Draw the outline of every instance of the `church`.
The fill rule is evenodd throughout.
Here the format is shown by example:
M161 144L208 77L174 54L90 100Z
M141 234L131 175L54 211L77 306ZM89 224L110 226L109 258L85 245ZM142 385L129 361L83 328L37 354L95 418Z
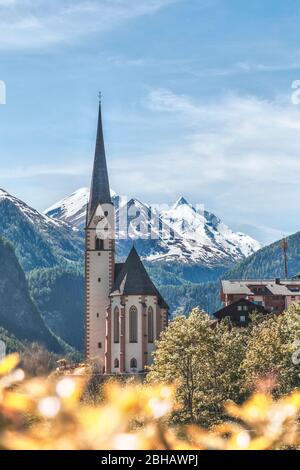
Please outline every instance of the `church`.
M100 102L99 109L97 136L92 179L86 222L85 271L85 333L86 359L99 358L103 365L103 371L107 374L141 373L145 370L145 366L150 364L155 342L168 323L168 306L151 280L136 250L133 246L125 263L117 263L115 249L116 234L115 225L115 208L112 202L109 181L104 142L101 107Z

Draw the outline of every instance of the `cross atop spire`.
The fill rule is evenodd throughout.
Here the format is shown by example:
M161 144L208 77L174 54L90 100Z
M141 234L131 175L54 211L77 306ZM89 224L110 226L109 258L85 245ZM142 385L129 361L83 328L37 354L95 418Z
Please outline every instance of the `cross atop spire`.
M88 209L88 223L89 223L96 209L99 204L106 204L111 203L110 189L109 182L106 159L104 140L102 123L101 100L102 95L103 94L99 93L99 109L98 124L96 145L95 152L93 173L91 186L90 199Z

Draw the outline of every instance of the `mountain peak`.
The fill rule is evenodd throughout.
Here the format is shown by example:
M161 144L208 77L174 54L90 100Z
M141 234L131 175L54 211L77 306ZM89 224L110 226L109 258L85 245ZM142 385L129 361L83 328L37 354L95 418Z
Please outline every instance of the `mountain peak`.
M173 207L174 209L183 205L186 205L191 206L191 204L189 203L185 197L181 196L176 202Z
M134 207L140 208L144 208L148 209L148 208L147 204L143 203L139 200L135 198L132 198L128 201L127 206L129 207L136 206Z
M181 260L185 263L203 263L208 266L219 265L228 265L254 253L260 246L256 241L245 235L236 234L217 217L206 211L199 211L182 195L171 209L157 212L159 218L152 218L156 208L150 206L135 198L127 199L116 196L112 199L115 205L117 227L122 213L127 223L128 234L132 234L132 239L136 239L141 233L133 228L132 221L139 211L140 226L146 229L148 239L143 239L142 257L152 261L158 260L177 261ZM83 228L85 224L86 204L86 197L79 201L74 201L74 194L79 194L81 189L71 196L53 206L52 211L45 211L49 216L72 224L79 228ZM129 240L120 240L118 246L119 253L124 253L132 242ZM154 221L159 220L158 227ZM153 232L156 236L151 239ZM126 218L124 212L128 211ZM151 226L151 234L148 227Z

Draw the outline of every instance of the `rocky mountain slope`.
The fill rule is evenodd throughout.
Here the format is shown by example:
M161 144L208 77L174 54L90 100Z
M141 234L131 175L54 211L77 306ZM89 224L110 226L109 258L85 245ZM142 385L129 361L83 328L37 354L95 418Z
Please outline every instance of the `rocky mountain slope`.
M117 243L118 256L122 258L126 256L132 244L132 240L136 240L136 244L140 255L146 260L152 262L179 263L194 265L202 265L208 267L229 266L236 262L241 260L257 251L261 246L256 240L242 233L235 233L213 214L207 211L196 210L183 196L169 209L159 212L140 201L132 199L127 202L125 198L121 198L113 192L113 201L116 207L116 213L117 227L120 227ZM86 215L86 209L89 193L88 188L81 188L70 196L57 203L44 212L48 216L72 224L80 228L84 226Z
M35 210L22 201L3 190L0 190L0 236L11 242L14 247L17 256L24 270L28 271L36 268L71 265L81 261L83 256L84 242L82 234L77 228L59 220L53 219Z

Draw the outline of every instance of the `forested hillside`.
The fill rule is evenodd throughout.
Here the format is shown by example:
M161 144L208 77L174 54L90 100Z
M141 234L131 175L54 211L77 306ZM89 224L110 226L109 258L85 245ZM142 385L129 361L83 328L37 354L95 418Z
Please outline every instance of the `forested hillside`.
M43 215L20 200L0 189L0 236L11 242L13 246L18 259L23 269L27 272L36 268L72 265L81 261L83 257L84 241L84 237L80 231L60 221L56 221Z
M269 278L284 277L284 273L283 254L281 246L281 240L269 246L263 248L256 253L229 270L225 275L224 278L229 279L264 279ZM288 237L288 273L290 277L294 276L300 273L300 232Z
M30 292L38 307L47 326L57 335L70 345L78 350L83 350L84 332L84 325L83 321L84 311L84 282L82 270L74 268L63 269L59 268L33 270L28 276Z
M171 314L176 315L188 315L192 310L194 308L198 307L211 314L218 310L221 306L220 295L220 282L218 281L205 283L195 284L190 283L180 286L160 285L159 290L160 292L169 304Z
M0 239L0 326L20 340L36 341L42 343L48 348L59 353L62 349L59 343L53 334L47 328L36 306L30 296L27 281L24 273L18 261L11 245L7 242Z
M0 341L3 341L5 345L5 350L6 354L15 353L13 352L23 353L26 348L26 345L12 334L6 330L4 328L0 327Z

